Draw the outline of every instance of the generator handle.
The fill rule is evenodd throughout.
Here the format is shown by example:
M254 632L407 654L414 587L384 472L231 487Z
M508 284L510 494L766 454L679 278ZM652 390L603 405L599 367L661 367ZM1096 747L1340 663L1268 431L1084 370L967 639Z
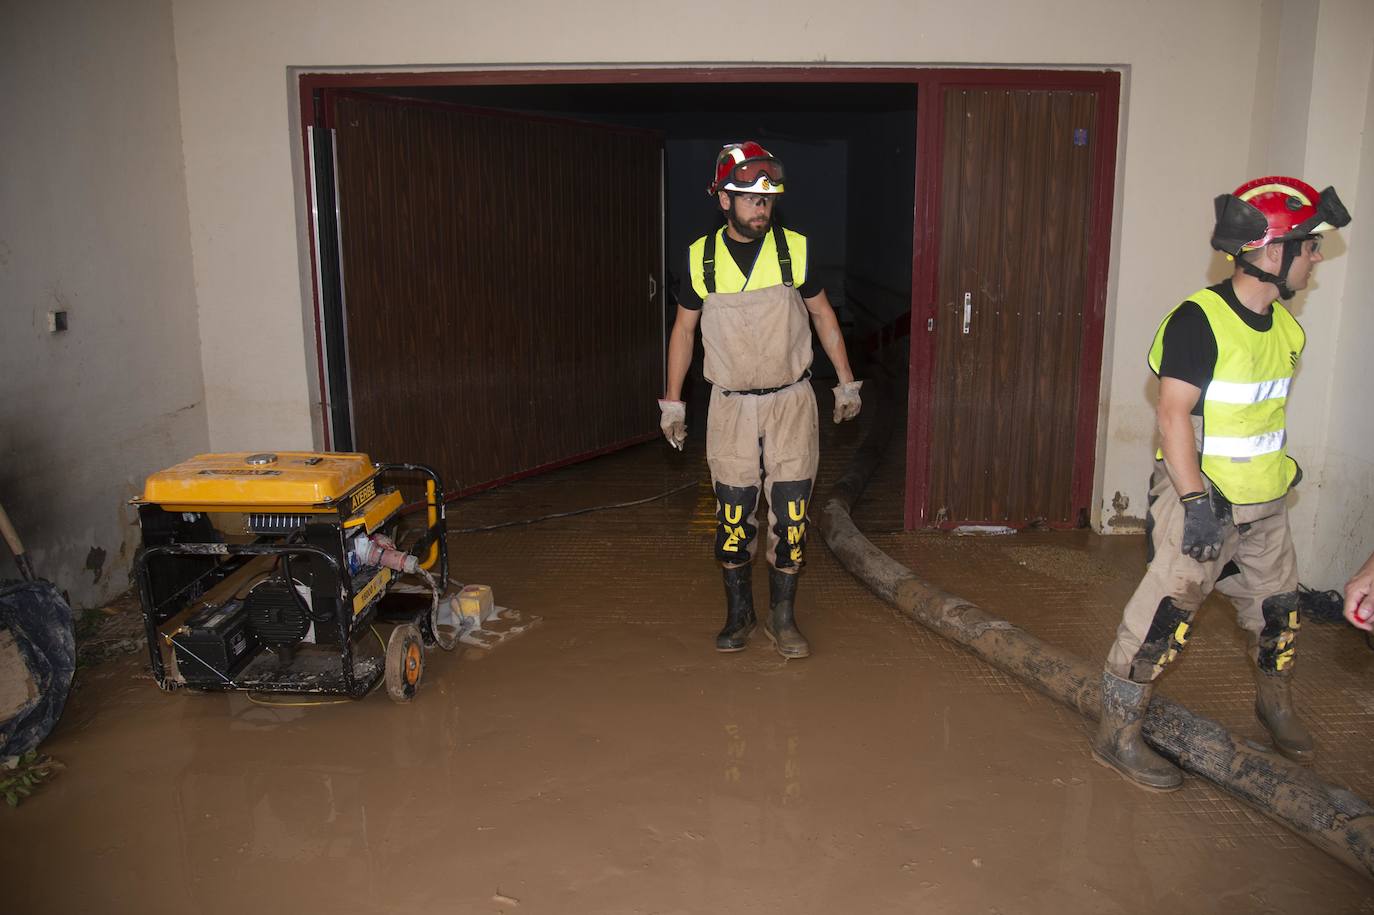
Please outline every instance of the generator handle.
M209 542L205 543L175 543L146 547L139 552L134 561L134 575L142 574L150 556L169 554L174 555L226 556L256 555L268 555L286 553L306 554L324 559L342 577L340 560L333 554L323 548L309 544L266 543L262 544L232 544ZM347 595L341 587L341 597Z
M400 471L417 472L427 477L425 502L427 515L427 531L422 541L429 541L428 555L420 562L420 567L427 571L439 564L438 580L447 588L448 577L446 511L444 491L441 477L435 469L425 464L409 463L379 463L374 466L379 472Z

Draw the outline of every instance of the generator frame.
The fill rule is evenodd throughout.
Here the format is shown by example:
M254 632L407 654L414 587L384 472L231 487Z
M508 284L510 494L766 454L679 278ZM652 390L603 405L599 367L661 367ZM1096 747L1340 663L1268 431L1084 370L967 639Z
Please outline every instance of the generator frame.
M209 511L185 512L166 509L156 503L143 501L138 504L145 541L135 558L132 573L139 590L151 669L158 686L164 690L188 688L206 691L250 690L260 692L342 695L357 699L369 694L386 673L384 657L354 658L354 642L372 627L381 601L391 590L398 576L389 569L375 568L360 588L347 567L345 521L350 513L334 505L316 506L315 513L331 522L312 525L317 528L335 527L338 541L325 546L279 540L238 544L222 542L222 535L209 521ZM189 652L201 665L220 675L223 683L189 684L172 679L163 658L159 628L257 556L295 557L319 560L330 573L336 602L337 652L329 661L321 650L284 669L253 662L271 651L263 645L233 678L224 674L167 635L169 646ZM375 463L369 479L379 486L394 482L393 475L421 473L427 480L422 506L427 510L427 524L419 540L408 548L418 555L429 554L420 567L437 570L436 583L441 590L448 580L445 498L441 477L431 466L413 463ZM187 559L192 569L203 559L220 559L196 574L182 574L170 583L156 580L151 561L161 557ZM416 611L408 621L418 627L427 648L437 643L428 605ZM147 543L149 525L163 527L158 537L169 542ZM391 513L382 523L388 523L406 512L405 506ZM363 606L355 605L363 594Z

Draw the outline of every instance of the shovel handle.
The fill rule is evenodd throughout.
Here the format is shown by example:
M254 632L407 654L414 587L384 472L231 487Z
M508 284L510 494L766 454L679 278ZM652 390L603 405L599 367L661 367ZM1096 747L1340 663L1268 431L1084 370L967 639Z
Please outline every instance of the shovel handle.
M3 538L14 555L16 565L22 577L26 580L33 580L32 570L25 553L23 545L2 504L0 506L0 534Z

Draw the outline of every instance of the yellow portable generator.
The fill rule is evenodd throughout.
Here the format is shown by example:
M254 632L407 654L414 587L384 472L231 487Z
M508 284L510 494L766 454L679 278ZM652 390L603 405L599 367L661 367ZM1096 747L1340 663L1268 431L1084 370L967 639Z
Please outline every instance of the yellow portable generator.
M153 674L162 689L238 690L366 696L383 677L392 699L409 702L420 684L425 646L455 647L458 633L440 619L440 591L448 581L443 483L433 469L419 464L373 464L364 453L206 453L149 476L137 505L143 542L135 563ZM424 579L432 598L408 603L398 619L382 604L401 574ZM382 655L359 644L381 618L396 620ZM406 521L411 508L425 511L423 523ZM408 506L402 490L413 491L418 498Z

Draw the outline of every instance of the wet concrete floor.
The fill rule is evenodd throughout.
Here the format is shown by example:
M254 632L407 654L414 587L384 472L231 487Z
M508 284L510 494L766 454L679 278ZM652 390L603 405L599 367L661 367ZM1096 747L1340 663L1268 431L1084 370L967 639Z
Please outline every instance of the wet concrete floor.
M241 694L160 693L135 655L89 671L46 749L68 768L17 810L0 810L5 912L390 913L1137 913L1374 912L1374 884L1196 777L1172 796L1141 792L1090 760L1082 719L895 614L843 571L816 536L799 595L799 620L815 646L812 659L784 662L759 634L744 653L722 656L711 649L723 598L710 551L710 496L706 483L658 503L452 539L455 578L491 584L499 602L543 622L493 651L431 652L419 697L403 707L379 692L356 704L263 708ZM1100 657L1142 564L1140 538L1040 533L986 540L881 532L873 541L932 580L1086 657ZM1372 652L1344 629L1308 626L1298 692L1314 709L1321 773L1370 796ZM705 474L699 454L676 455L656 442L456 504L454 528L649 496ZM1239 638L1223 606L1210 607L1164 691L1258 740ZM891 493L868 496L869 517L893 518ZM766 577L760 568L755 593L766 602Z

